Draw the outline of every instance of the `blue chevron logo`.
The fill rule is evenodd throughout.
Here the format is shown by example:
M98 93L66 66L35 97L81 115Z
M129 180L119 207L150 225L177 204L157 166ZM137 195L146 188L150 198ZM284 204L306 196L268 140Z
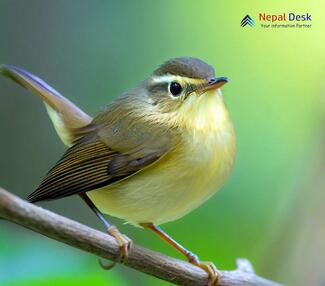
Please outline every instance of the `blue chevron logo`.
M250 27L254 27L255 23L253 19L247 14L241 21L241 27L246 27L244 26L249 25Z

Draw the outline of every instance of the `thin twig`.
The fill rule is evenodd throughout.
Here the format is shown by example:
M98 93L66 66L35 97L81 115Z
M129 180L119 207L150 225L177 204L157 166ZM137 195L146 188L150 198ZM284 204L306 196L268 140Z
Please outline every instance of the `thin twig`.
M96 255L102 258L113 260L118 256L119 249L115 239L104 233L29 203L19 198L0 188L0 217L8 220L51 238ZM129 255L129 259L125 265L145 273L178 285L199 286L207 285L208 279L207 274L201 269L183 261L172 258L139 246L134 245ZM231 271L221 271L220 286L244 285L255 286L280 286L280 284L267 280L256 275L249 261L241 259L237 261L238 269Z

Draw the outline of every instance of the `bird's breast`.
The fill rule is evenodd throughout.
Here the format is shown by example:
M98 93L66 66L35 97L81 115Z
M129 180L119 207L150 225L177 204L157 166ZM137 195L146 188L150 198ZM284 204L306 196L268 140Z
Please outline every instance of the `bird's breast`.
M235 155L235 135L231 120L226 120L216 128L204 128L196 129L188 134L183 149L180 153L182 155L184 163L180 172L184 174L183 182L186 182L187 187L183 192L185 205L183 207L183 211L186 213L199 206L214 194L224 183L231 171Z
M181 217L200 205L210 197L223 185L231 170L235 154L235 132L227 114L214 114L215 109L210 109L208 113L199 116L191 122L192 126L184 131L178 144L157 162L133 176L116 184L88 193L98 208L104 212L123 219L135 225L148 222L159 224L174 220Z

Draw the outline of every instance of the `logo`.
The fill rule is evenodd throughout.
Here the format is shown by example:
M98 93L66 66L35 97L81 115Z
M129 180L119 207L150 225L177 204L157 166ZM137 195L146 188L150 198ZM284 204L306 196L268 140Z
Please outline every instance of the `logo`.
M255 24L253 19L248 15L247 15L242 19L241 23L241 27L246 27L244 26L249 25L250 27L254 27L254 23Z
M240 25L243 28L247 26L252 27L267 29L292 28L300 29L303 28L312 28L312 14L308 12L302 13L297 13L293 11L287 12L283 11L282 13L272 14L265 12L260 12L254 15L253 13L254 19L248 14L241 20Z

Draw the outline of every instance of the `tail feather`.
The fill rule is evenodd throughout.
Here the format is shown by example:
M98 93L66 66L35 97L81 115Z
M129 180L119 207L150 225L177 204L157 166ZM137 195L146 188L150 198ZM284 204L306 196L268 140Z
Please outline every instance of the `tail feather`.
M93 119L87 114L41 79L34 75L20 68L9 65L0 65L0 73L26 88L29 89L39 96L43 100L50 118L58 135L65 145L71 146L74 141L80 137L79 129L88 125Z

